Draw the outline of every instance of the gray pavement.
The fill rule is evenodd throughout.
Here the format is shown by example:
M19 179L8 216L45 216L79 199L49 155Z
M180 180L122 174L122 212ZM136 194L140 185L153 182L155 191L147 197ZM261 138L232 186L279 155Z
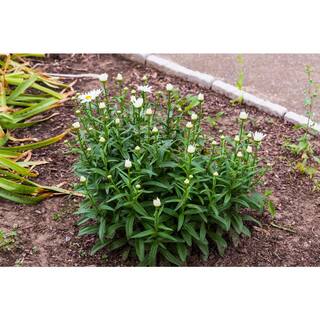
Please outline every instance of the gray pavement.
M285 106L291 111L301 114L305 114L304 103L304 90L307 85L307 77L305 73L305 65L311 65L313 69L313 79L320 82L320 54L242 54L244 65L244 90L257 96ZM191 69L210 74L231 84L235 84L239 70L239 65L237 61L237 54L160 54L162 57L180 64ZM315 119L320 123L320 96L315 107Z

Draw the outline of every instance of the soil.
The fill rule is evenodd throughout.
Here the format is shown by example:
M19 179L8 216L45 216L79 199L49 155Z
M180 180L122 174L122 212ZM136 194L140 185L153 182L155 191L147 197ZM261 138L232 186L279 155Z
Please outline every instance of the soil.
M287 138L296 139L300 133L291 125L248 106L240 106L250 114L250 129L263 132L267 134L261 150L262 163L269 164L270 169L263 180L263 188L273 190L272 198L276 206L277 213L274 219L266 211L261 218L262 227L252 227L252 238L242 238L237 248L230 244L224 257L220 257L215 248L211 249L208 261L203 261L197 251L188 260L188 266L320 266L320 201L319 192L312 191L314 183L306 176L294 171L295 158L283 147ZM89 256L89 251L94 242L93 236L78 237L77 216L73 214L79 206L79 198L67 196L60 196L46 200L35 206L22 206L0 199L0 229L6 231L16 230L15 243L6 249L0 249L0 266L127 266L136 265L136 260L122 261L120 253L101 252L93 256ZM139 64L134 63L116 55L86 55L52 55L36 65L44 71L58 73L100 73L107 72L111 78L121 72L128 87L136 87L143 75L147 74L154 91L164 88L167 83L171 83L180 88L183 93L197 94L201 91L205 96L205 111L213 117L219 110L224 112L217 129L205 128L214 136L221 135L218 129L229 135L234 135L237 131L236 119L239 113L239 107L230 106L229 100L221 95ZM72 172L72 165L76 160L74 156L68 153L68 148L62 141L50 147L35 151L32 159L47 160L48 164L36 168L39 172L38 182L49 185L57 185L64 182L64 188L71 188L76 179ZM18 136L32 136L43 138L60 133L75 121L74 111L75 103L71 100L57 110L60 114L41 125L14 133ZM99 86L97 80L89 79L77 79L74 88L79 91L89 90ZM319 142L314 139L318 155L320 150Z

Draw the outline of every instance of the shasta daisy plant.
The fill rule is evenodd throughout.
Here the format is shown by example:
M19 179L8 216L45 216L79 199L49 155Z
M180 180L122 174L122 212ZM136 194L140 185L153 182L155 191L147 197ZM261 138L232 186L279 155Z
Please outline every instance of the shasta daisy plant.
M117 250L126 258L136 259L140 265L156 265L169 263L177 265L187 264L191 251L199 253L206 260L210 252L217 250L222 256L229 242L244 236L250 236L248 222L259 223L256 219L256 214L263 212L267 200L264 195L257 192L256 187L265 171L259 164L259 148L263 142L265 134L257 132L250 135L245 129L251 117L243 110L239 116L239 132L234 139L223 135L207 139L202 130L201 124L204 120L203 110L205 99L202 93L192 96L183 97L177 88L170 84L165 85L162 92L153 92L146 76L142 80L143 84L129 95L124 93L119 83L125 80L118 75L114 80L117 93L110 95L108 76L104 76L100 78L103 91L98 89L79 96L80 102L78 120L73 126L74 136L73 151L80 156L74 170L81 180L76 189L86 196L78 211L79 217L80 235L96 235L96 242L92 249L93 254L99 250Z

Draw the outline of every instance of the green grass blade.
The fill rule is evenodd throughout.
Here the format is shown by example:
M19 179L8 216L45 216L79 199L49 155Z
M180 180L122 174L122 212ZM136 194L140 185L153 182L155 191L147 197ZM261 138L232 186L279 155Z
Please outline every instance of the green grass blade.
M24 93L27 89L33 85L37 79L37 75L31 75L30 78L20 83L12 92L7 100L9 102L15 100L19 96Z

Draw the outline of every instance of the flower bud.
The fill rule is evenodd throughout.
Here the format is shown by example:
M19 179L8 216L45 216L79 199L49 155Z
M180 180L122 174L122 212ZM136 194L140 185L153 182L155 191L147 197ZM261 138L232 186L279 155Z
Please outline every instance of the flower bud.
M151 116L153 114L153 110L150 108L148 108L145 113L147 116Z
M199 93L198 96L198 100L202 102L203 100L204 102L204 95L201 93Z
M86 177L82 176L80 178L80 182L82 183L86 182L87 178L86 180Z
M100 74L99 77L99 81L102 82L106 82L108 79L108 74L106 73L102 73L104 74Z
M131 168L132 166L132 162L128 159L126 160L125 161L125 168Z
M100 137L99 140L100 143L105 143L106 141L104 137Z
M194 153L196 149L194 145L189 145L187 149L187 152L191 154L193 154Z
M247 120L248 119L248 115L245 111L241 111L239 117L240 120Z
M190 129L193 128L193 124L191 122L187 122L186 124L186 128Z
M105 102L100 102L99 105L99 109L101 109L101 110L106 108L106 106Z
M116 77L116 81L120 81L119 82L123 81L123 77L119 72Z
M192 113L191 118L193 121L197 120L198 119L198 115L196 113Z
M78 122L76 122L72 124L72 127L75 129L79 129L80 127L80 123Z
M153 205L156 207L160 207L161 206L161 202L159 198L157 196L157 198L153 200Z
M173 90L173 85L169 83L169 84L166 85L166 89L169 93L170 92Z

